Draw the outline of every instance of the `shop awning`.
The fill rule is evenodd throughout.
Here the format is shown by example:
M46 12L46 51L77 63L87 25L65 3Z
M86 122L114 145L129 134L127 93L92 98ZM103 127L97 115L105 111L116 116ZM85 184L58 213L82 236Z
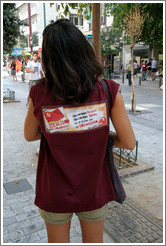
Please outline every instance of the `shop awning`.
M25 56L31 56L31 53L27 52L28 51L24 51L23 54Z
M93 37L93 35L86 35L87 40L88 39L92 39ZM101 36L101 39L104 40L104 36Z
M12 54L12 55L21 56L23 51L24 51L24 48L14 48Z

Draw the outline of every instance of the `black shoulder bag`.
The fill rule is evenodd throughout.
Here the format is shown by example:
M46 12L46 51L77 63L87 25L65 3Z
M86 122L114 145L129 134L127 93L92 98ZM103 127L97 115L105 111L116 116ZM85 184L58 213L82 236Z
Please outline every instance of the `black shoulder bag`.
M119 176L117 168L114 162L113 151L113 142L111 138L109 136L108 140L106 152L107 161L109 168L110 173L112 182L114 189L114 190L116 197L115 201L122 204L123 202L126 198L126 194L125 192ZM107 98L109 106L109 113L111 110L111 101L109 89L105 80L101 80L101 82L105 91L107 95Z

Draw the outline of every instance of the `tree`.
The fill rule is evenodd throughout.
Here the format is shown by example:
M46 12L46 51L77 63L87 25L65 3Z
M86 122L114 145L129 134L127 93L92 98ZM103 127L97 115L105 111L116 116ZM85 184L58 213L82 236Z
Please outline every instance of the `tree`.
M163 3L116 3L108 4L109 3L105 4L105 14L108 16L112 15L114 16L113 25L114 28L118 28L121 33L124 29L126 25L125 20L125 18L128 12L135 6L137 6L143 14L144 19L144 23L141 36L140 35L139 41L144 43L145 45L149 45L151 49L156 49L160 51L162 51L163 43Z
M100 26L101 26L100 23L100 3L93 3L92 6L92 13L93 11L92 19L92 23L93 39L93 44L94 50L99 61L101 61L101 41Z
M93 44L94 50L99 61L101 62L101 44L100 25L100 4L98 3L79 3L79 5L76 3L60 3L62 4L58 4L58 10L60 10L60 5L63 9L63 12L59 14L59 16L64 17L64 15L67 16L70 12L70 8L75 9L77 9L77 15L83 14L83 15L85 19L89 19L91 15L91 13L93 13L92 18L92 26L93 40ZM49 5L53 5L53 3L52 3Z
M131 58L132 71L131 72L132 88L131 105L131 111L134 112L136 111L135 94L134 88L133 73L133 52L135 44L138 42L140 37L142 33L142 31L144 20L143 16L141 16L140 10L137 6L133 6L135 7L129 11L125 18L125 32L129 37L130 42Z
M111 29L110 32L107 27L107 30L105 32L101 32L101 36L105 38L103 39L101 39L101 48L103 53L105 54L109 54L111 49L111 46L116 43L120 43L121 39L121 35L119 35L119 30L115 29Z
M24 35L20 32L20 26L24 24L17 16L16 12L16 8L14 3L3 3L3 50L4 54L10 53L16 44L17 44L19 36L20 37Z

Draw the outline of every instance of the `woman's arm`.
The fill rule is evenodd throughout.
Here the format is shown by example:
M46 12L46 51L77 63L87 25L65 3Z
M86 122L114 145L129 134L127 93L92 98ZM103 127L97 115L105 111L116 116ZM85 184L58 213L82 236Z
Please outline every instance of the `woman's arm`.
M116 132L110 132L110 134L109 134L113 140L116 147L123 148L131 150L134 149L136 142L135 136L131 125L127 114L121 94L118 92L115 99L114 104L111 111L111 119Z
M24 124L24 136L25 138L28 142L37 140L41 139L41 133L40 129L39 124L35 116L34 115L34 108L32 100L30 98L28 111L27 113Z

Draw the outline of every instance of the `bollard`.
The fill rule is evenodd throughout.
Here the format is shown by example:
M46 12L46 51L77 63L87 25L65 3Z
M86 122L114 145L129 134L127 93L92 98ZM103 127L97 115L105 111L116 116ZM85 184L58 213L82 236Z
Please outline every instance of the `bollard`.
M139 85L141 85L141 76L139 76Z
M159 89L161 87L162 83L162 77L159 77Z
M124 73L122 76L122 83L124 83Z
M124 83L124 70L123 68L122 75L122 83Z

